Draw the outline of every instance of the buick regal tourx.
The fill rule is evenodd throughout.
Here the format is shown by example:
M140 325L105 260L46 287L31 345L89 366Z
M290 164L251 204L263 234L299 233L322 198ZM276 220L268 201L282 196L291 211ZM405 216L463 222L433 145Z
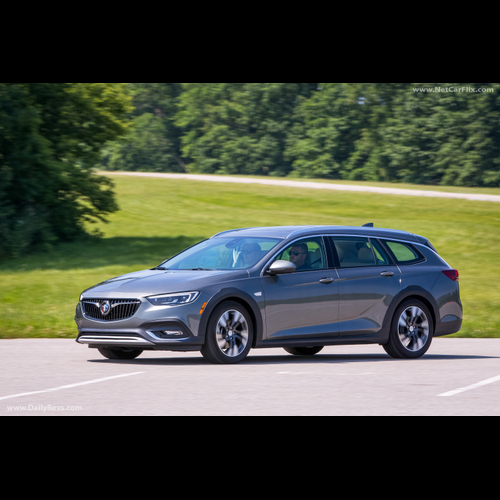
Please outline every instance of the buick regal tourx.
M327 345L379 343L391 357L418 358L427 352L433 337L459 332L462 322L462 307L459 294L458 272L445 262L426 238L403 231L374 228L368 224L362 227L326 226L290 226L246 228L222 232L185 250L151 269L112 278L84 291L76 308L77 342L99 350L102 355L111 359L133 359L145 350L200 351L205 358L214 363L235 363L244 359L252 348L282 347L292 355L314 355Z

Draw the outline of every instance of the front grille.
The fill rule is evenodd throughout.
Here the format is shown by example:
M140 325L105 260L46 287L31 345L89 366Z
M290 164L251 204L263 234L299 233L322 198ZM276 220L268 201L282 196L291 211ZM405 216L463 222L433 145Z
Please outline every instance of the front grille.
M140 305L140 301L136 299L83 299L82 304L83 314L88 318L103 321L114 321L126 319L132 317L135 313ZM102 310L106 311L107 307L106 302L109 302L109 312L104 314L103 314Z

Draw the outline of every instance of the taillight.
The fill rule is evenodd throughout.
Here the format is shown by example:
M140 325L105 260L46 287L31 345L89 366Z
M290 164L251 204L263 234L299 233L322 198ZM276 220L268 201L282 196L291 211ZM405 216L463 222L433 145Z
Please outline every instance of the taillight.
M447 276L447 277L453 281L459 281L459 274L458 270L454 269L446 269L448 270L444 270L441 272Z

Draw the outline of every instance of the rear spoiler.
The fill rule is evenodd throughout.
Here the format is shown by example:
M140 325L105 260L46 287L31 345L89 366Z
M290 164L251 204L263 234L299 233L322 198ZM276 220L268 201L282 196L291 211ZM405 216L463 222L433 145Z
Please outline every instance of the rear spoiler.
M426 246L438 254L437 250L435 248L430 242L428 239L419 235L414 234L413 236L417 239L418 242Z

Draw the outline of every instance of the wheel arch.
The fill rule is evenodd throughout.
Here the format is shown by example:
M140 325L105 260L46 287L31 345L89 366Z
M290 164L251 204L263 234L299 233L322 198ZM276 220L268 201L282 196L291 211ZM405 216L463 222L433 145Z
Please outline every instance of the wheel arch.
M413 286L414 287L409 287L404 290L397 296L397 300L394 301L395 304L391 312L391 321L395 311L399 306L403 302L410 299L420 300L429 310L431 314L433 323L434 331L436 330L438 315L438 306L434 298L431 294L422 288L421 287Z
M436 328L436 313L435 313L433 304L425 297L421 295L411 295L406 297L398 303L398 307L404 301L413 299L418 300L424 304L427 307L431 314L433 323L433 330L437 329Z
M254 333L252 345L252 349L256 345L257 341L262 338L263 332L263 324L262 315L256 302L247 294L235 288L221 290L212 297L205 308L203 312L199 327L199 331L204 337L209 320L215 308L224 301L234 301L238 303L248 311L254 328Z
M438 306L433 296L424 289L418 286L410 286L400 291L393 299L385 316L382 328L377 334L379 344L382 345L386 344L389 340L390 331L394 314L401 303L409 299L415 299L421 301L429 310L431 314L435 332L436 328L438 315Z

